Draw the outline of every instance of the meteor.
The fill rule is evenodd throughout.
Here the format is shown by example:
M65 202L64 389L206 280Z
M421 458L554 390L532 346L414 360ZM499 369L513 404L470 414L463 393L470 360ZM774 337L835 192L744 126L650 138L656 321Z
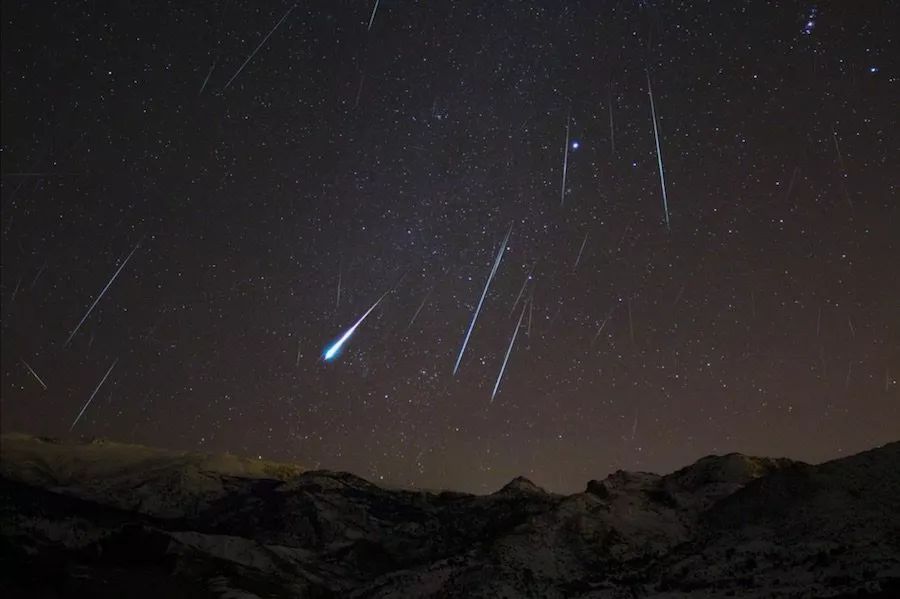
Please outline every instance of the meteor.
M111 372L118 362L118 357L111 365L90 396L75 419L70 427L70 432L72 431L92 401L99 390L103 385Z
M46 392L48 388L44 381L40 377L33 369L24 359L20 359L21 363L25 366L27 370L37 381Z
M575 263L573 270L577 270L579 264L586 244L588 238L588 234L586 232L583 242L580 247Z
M367 31L370 31L372 27L379 5L380 0L376 0L373 9L368 26Z
M72 331L62 347L67 347L70 342L89 316L98 303L102 298L140 245L143 240L143 236L131 251L125 258L91 305L78 324Z
M523 304L523 308L520 314L516 327L512 336L499 373L491 397L491 401L492 403L498 391L509 358L514 345L525 314L525 307Z
M388 294L392 290L389 290L383 294L343 335L324 352L323 357L324 361L330 361L338 354L341 348L356 330L369 315L380 303Z
M228 81L223 88L223 91L228 89L231 84L240 74L247 65L264 45L270 37L281 25L296 6L296 4L289 8L283 16L267 34L253 51L246 59Z
M456 362L453 371L454 377L457 372L463 355L481 309L484 300L488 291L491 282L498 268L507 245L512 229L512 223L501 245L491 271L487 280L482 294L473 316L466 334Z
M434 284L425 295L410 321L407 327L408 330L412 325L424 307L428 299L436 286L436 284Z
M512 316L519 302L522 297L525 290L528 282L532 279L532 275L536 265L536 261L532 266L528 272L520 290L512 307L509 314L510 318Z
M657 155L662 198L665 216L665 224L668 231L670 228L670 221L663 164L661 153L657 119L649 71L647 71L648 94L650 99L651 109L651 114L653 121L654 134L656 146L656 151Z
M562 171L562 175L561 192L560 196L561 200L560 207L564 204L566 189L566 183L568 163L568 159L570 135L570 131L571 109L568 110L566 122L566 137L564 151L564 157Z

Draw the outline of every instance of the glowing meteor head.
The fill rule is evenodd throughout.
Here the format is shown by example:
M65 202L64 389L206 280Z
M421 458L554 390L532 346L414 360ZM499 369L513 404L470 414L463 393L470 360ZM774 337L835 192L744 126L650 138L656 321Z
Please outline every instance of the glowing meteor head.
M327 348L322 355L323 360L327 362L337 357L340 352L340 350L343 342L339 341L334 343Z
M571 142L571 148L574 150L576 150L580 148L580 142L576 140L575 140Z

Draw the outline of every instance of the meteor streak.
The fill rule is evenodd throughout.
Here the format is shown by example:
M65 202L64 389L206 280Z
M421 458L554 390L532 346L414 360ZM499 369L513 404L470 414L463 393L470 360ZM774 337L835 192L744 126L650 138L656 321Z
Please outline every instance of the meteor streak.
M258 52L265 44L269 38L275 31L286 19L291 12L296 6L296 4L290 7L283 16L268 33L259 44L241 65L231 78L228 81L223 88L223 91L226 90Z
M436 285L433 285L425 295L422 300L420 304L412 317L407 327L408 330L415 321L419 314L422 310Z
M106 285L101 291L96 298L73 331L72 331L62 347L66 347L91 313L97 304L107 291L127 263L138 248L143 240L143 237L135 246L123 261Z
M615 134L613 116L613 100L611 84L610 82L609 93L608 95L609 99L608 105L609 113L609 125L610 133L611 153L615 155Z
M367 31L370 31L372 27L374 20L375 16L377 12L380 0L376 0L373 9L368 26Z
M118 357L111 365L102 378L70 427L70 433L74 428L74 427L80 419L83 414L92 401L95 396L119 360Z
M588 237L587 232L581 245L574 265L573 270L577 270L579 264L586 244Z
M326 361L330 361L337 355L341 348L356 330L369 315L380 303L388 294L392 290L388 290L355 322L338 340L327 349L323 355L323 359Z
M28 371L37 381L46 392L47 386L44 382L28 363L23 359L21 359L22 364L25 366Z
M649 71L647 71L648 92L650 99L652 116L658 163L662 197L665 216L666 229L670 229L670 223L666 188L664 176L663 162L661 156L658 127L656 114Z
M342 274L342 269L340 264L339 266L337 288L336 300L335 311L339 308L341 296Z
M523 304L523 308L520 314L516 327L512 336L493 390L491 398L492 403L497 393L509 358L525 314L525 307Z
M534 263L526 275L525 279L513 305L510 311L509 316L513 316L512 315L519 302L522 297L525 290L528 282L531 280L534 269L535 269L536 263Z
M502 243L490 273L466 334L456 362L453 371L454 377L457 372L471 334L476 322L491 282L498 268L507 245L512 229L512 222Z
M534 299L534 295L532 291L532 295L528 303L529 307L529 312L528 323L526 333L530 338L532 327L533 309Z
M567 114L566 125L566 137L564 151L564 158L562 172L561 197L561 207L564 203L566 187L567 169L568 155L569 151L571 108Z

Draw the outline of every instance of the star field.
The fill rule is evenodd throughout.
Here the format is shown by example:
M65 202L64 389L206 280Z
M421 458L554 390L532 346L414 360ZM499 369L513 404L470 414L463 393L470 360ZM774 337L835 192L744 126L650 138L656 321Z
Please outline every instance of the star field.
M155 5L20 4L2 11L2 429L56 436L94 436L179 449L234 453L352 472L380 483L491 492L520 473L552 490L571 492L617 468L665 472L706 454L733 451L820 461L900 438L900 251L897 6L887 2L441 2L322 1L292 4L274 2ZM512 230L455 375L454 364L509 226ZM322 356L385 293L332 360ZM66 340L134 247L134 252L67 345ZM663 167L671 225L666 229L659 164ZM651 82L660 143L657 152L647 80ZM494 400L490 398L507 351L508 360ZM73 421L95 389L96 394L75 427Z

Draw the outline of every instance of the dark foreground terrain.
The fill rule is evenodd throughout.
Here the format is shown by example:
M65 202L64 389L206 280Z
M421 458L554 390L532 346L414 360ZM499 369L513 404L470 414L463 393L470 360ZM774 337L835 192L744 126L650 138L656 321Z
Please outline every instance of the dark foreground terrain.
M449 492L439 494L383 489L353 475L224 456L202 456L99 441L77 445L18 435L3 436L0 466L0 582L4 597L372 597L815 597L900 596L900 442L817 466L785 460L732 455L708 457L670 475L622 472L587 483L585 492L569 496L553 495L520 478L487 497Z

